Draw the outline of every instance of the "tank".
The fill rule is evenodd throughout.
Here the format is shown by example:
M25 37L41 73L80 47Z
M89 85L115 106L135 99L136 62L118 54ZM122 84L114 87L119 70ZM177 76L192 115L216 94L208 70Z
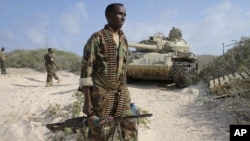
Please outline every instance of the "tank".
M173 27L170 31L167 38L163 33L157 33L153 36L150 36L149 39L141 41L138 43L128 43L128 46L136 49L134 51L130 51L128 59L128 63L127 78L129 84L133 79L153 80L170 80L174 82L176 86L180 88L189 86L192 82L193 78L199 73L199 67L197 61L197 57L194 53L190 52L190 48L188 44L182 37L182 33L180 29Z

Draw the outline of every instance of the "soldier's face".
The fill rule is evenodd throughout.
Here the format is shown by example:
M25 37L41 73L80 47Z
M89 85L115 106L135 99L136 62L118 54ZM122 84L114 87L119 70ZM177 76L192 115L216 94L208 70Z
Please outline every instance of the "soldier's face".
M113 11L107 14L109 15L107 17L108 23L111 27L117 28L121 28L123 25L125 21L126 13L126 11L124 7L119 5L118 5L116 6L115 6Z

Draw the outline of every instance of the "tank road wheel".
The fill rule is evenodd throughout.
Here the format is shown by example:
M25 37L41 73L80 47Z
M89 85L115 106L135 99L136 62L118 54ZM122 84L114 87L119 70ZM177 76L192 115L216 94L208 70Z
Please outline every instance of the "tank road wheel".
M188 86L192 84L192 77L194 76L195 72L195 65L191 64L193 63L185 62L174 62L173 65L173 69L172 73L173 81L174 81L177 88L183 88Z

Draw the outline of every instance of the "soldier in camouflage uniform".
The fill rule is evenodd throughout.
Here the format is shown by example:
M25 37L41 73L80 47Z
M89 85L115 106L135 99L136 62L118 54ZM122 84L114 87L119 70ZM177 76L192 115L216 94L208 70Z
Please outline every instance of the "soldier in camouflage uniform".
M4 53L5 49L6 48L2 47L0 53L0 62L1 70L1 74L7 74L5 66L5 57Z
M127 65L128 47L127 41L125 36L121 28L125 20L126 12L123 4L118 3L108 5L105 11L105 15L108 23L103 29L93 34L87 42L84 48L81 71L80 82L79 90L84 93L85 99L83 111L89 118L89 124L96 125L97 118L111 116L109 117L132 115L132 112L130 106L131 101L129 92L127 87L126 80ZM137 140L137 135L136 122L133 120L129 120L121 124L122 131L122 135L125 141ZM103 125L98 125L90 128L90 139L93 141L104 141L109 139L114 130L114 128L109 129L109 131L104 133L103 130Z
M58 76L56 74L54 69L54 65L58 70L58 67L55 62L55 58L53 53L53 49L52 48L48 48L48 53L44 55L45 65L47 72L47 74L46 87L53 86L53 78L58 81L59 84L60 80Z

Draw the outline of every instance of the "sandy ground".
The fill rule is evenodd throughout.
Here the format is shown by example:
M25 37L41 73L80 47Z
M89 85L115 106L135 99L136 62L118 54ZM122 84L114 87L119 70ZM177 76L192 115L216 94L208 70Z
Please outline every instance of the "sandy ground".
M149 129L140 125L139 132L139 140L142 141L222 141L229 141L229 124L235 121L226 114L216 110L216 105L209 101L210 97L206 95L206 89L204 85L200 84L182 89L177 89L162 83L154 82L139 81L129 85L129 89L131 94L132 100L139 108L153 114L153 116L149 118ZM9 68L6 70L10 73L6 75L0 75L0 137L0 141L42 141L49 140L48 137L51 133L44 125L52 121L47 121L44 117L44 113L50 104L54 104L56 103L65 106L71 103L75 100L72 96L73 93L77 91L79 76L63 71L56 72L62 81L52 87L45 87L46 73L37 72L31 69L24 68L20 69Z

